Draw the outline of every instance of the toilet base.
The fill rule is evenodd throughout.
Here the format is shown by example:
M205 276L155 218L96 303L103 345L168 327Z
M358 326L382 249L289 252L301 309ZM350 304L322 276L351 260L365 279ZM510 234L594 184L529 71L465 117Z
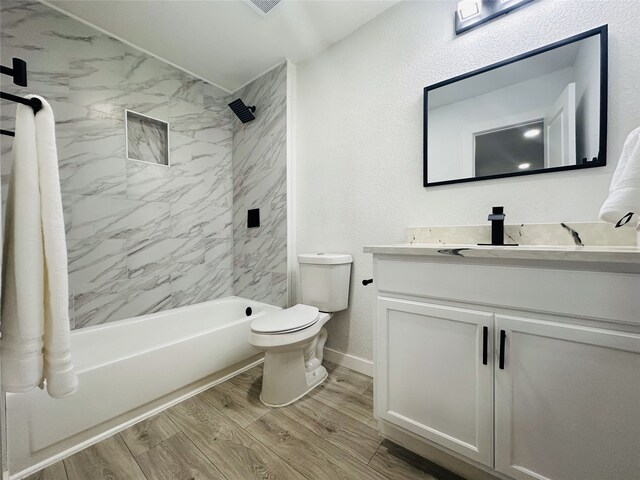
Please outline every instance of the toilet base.
M325 344L327 337L327 331L324 325L331 318L331 314L320 312L319 319L312 327L290 333L275 335L267 335L256 333L252 331L250 341L253 346L265 351L262 388L260 399L263 404L272 407L281 407L291 404L302 397L326 379L328 375L326 370L322 365Z
M311 373L306 373L307 379L307 383L311 385L298 396L290 400L285 403L278 403L276 404L267 402L263 397L263 393L261 393L259 398L263 404L269 407L283 407L291 404L298 400L307 394L323 382L329 376L324 366L320 366L315 372ZM317 372L317 375L313 375Z
M259 399L266 405L272 407L280 407L288 405L299 399L325 380L328 375L326 369L322 365L322 350L326 337L326 331L323 327L321 334L316 336L313 340L306 345L302 345L283 351L278 349L266 351L263 373L262 391Z

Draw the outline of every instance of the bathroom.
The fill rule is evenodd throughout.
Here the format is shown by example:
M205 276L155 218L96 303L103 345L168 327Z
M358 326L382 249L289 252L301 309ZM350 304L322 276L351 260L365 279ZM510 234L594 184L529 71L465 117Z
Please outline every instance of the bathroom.
M1 0L0 9L1 112L0 163L3 244L0 441L2 479L338 479L637 479L640 471L640 246L640 133L640 29L640 10L634 0L283 0L276 2L245 0ZM33 326L20 309L50 310L52 302L24 300L41 283L38 295L57 298L57 325L37 324L39 345L33 359L9 343ZM480 173L483 138L489 164L509 149L536 144L539 161L519 158L505 170ZM563 109L561 152L573 149L559 164L550 161L552 115ZM47 169L39 153L28 154L40 132L51 135ZM496 135L478 135L460 126L485 101L478 129ZM636 200L617 217L611 206L623 196ZM67 369L56 375L56 347L64 351ZM473 154L476 163L453 168L453 160ZM491 115L518 128L493 126ZM462 107L463 120L451 120L455 106ZM49 242L57 242L57 255L47 255ZM41 167L30 175L27 167L33 159ZM44 259L30 262L29 247Z

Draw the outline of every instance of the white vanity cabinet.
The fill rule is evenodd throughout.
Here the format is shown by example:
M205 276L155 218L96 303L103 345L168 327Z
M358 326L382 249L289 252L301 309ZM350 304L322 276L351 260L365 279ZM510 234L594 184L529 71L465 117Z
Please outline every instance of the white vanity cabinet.
M376 377L378 394L376 408L382 418L491 467L493 459L493 358L488 353L491 346L490 338L493 331L493 314L484 312L397 299L378 297L378 325L379 347Z
M368 247L364 250L374 253L374 275L377 297L374 360L374 406L381 434L427 457L435 449L448 454L434 459L452 469L463 460L492 477L521 480L637 480L640 476L640 262L627 264L601 262L585 265L577 261L546 263L533 260L491 258L486 262L454 257L441 258L433 254L405 254ZM447 456L455 462L444 461Z
M495 469L516 479L640 479L640 335L630 333L543 321L530 318L496 315L496 334L505 336L505 349L503 370L496 361L495 379Z

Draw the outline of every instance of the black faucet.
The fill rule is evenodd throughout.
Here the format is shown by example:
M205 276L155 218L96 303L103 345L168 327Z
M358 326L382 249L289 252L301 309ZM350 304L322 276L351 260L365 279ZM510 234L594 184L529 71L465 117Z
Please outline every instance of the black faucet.
M504 246L506 245L511 246L515 246L518 244L504 244L504 220L506 216L504 212L504 206L497 206L492 208L492 213L488 215L488 220L491 221L491 244L478 244L481 245Z
M491 245L504 245L504 220L506 215L504 213L504 209L503 205L498 207L492 207L492 213L488 215L488 220L491 221Z

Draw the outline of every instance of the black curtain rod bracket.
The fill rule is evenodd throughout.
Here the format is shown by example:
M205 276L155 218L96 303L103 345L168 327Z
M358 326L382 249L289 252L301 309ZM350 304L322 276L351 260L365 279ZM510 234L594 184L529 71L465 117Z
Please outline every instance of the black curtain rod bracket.
M27 71L26 62L19 58L12 58L12 68L4 66L0 66L0 73L11 76L14 84L19 86L26 87L27 85Z

